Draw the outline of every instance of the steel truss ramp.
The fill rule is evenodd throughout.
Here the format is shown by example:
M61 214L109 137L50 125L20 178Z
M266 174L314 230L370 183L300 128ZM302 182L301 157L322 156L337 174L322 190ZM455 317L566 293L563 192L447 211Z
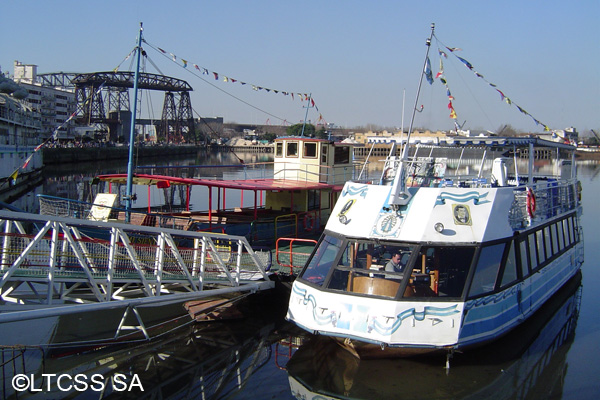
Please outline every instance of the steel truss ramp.
M89 221L33 214L0 211L0 323L28 320L47 317L119 308L124 311L116 334L130 326L124 323L128 313L135 313L138 323L132 327L145 332L145 323L138 313L139 308L163 306L211 296L262 291L275 286L266 273L268 253L255 252L245 237L130 225L120 223Z

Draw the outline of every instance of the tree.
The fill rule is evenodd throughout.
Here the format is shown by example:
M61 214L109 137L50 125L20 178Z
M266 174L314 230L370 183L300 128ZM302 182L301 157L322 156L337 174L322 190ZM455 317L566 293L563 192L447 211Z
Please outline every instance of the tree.
M291 136L300 136L302 132L303 123L299 123L291 126L286 129L286 133ZM314 125L310 124L306 124L304 128L304 136L309 137L314 137L316 129Z
M328 139L328 135L329 136L325 128L320 128L316 133L316 137L320 139Z
M273 133L266 133L261 136L262 141L263 140L266 140L270 142L272 142L278 136Z
M496 134L499 136L505 136L509 137L515 136L519 136L519 135L518 131L509 124L507 124L497 129Z

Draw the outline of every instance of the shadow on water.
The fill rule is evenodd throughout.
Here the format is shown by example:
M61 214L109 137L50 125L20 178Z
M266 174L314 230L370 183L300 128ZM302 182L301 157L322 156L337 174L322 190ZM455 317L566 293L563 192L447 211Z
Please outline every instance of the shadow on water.
M327 337L313 337L298 349L287 365L292 393L298 399L350 398L355 399L467 399L561 398L562 384L567 371L566 356L574 339L582 290L580 272L530 319L506 336L487 346L455 354L451 361L450 369L446 370L444 356L408 359L360 360L344 349L335 341Z
M234 394L242 390L252 376L267 366L271 368L278 362L274 351L276 343L300 333L283 321L282 306L266 304L264 298L259 301L249 301L239 307L243 317L233 320L195 322L152 341L133 341L116 345L74 348L54 347L3 347L0 351L0 371L2 378L0 389L0 398L36 398L43 399L90 398L210 399L230 398ZM19 384L28 386L22 391L17 390Z

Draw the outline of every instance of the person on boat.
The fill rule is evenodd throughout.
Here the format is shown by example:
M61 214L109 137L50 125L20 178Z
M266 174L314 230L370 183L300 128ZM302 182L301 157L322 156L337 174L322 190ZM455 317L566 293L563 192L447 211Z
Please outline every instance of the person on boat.
M385 271L388 272L402 272L403 268L403 266L401 263L401 254L398 252L393 252L391 259L388 262L385 267Z

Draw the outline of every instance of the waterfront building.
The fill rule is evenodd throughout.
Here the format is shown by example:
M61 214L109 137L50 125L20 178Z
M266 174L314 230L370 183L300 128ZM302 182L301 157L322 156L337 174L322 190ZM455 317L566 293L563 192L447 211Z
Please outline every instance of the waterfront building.
M41 129L40 134L44 139L52 135L58 128L57 139L68 140L75 138L74 121L70 121L66 125L65 123L76 110L76 103L75 92L73 88L57 87L53 87L45 85L38 79L37 69L37 65L29 64L24 64L15 60L13 80L23 88L27 90L29 94L24 100L34 111L40 114L41 118Z

